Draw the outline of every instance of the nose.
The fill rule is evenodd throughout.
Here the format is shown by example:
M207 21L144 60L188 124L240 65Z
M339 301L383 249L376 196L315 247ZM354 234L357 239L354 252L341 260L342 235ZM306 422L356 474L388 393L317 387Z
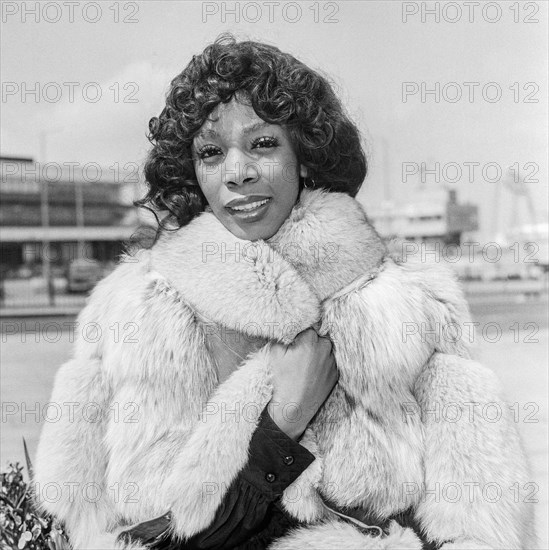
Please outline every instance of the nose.
M256 162L250 162L244 153L236 149L228 150L222 169L222 177L224 185L242 185L250 183L254 183L258 181L260 174L260 168Z

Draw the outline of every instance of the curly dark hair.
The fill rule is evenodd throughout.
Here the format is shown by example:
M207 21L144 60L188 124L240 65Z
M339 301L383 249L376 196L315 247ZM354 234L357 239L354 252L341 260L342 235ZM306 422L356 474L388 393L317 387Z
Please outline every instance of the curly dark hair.
M216 106L230 101L236 94L245 96L259 117L269 123L283 125L287 128L299 163L306 166L314 187L336 192L344 192L354 197L359 190L367 173L367 163L357 127L349 118L327 79L288 54L270 45L252 41L238 41L230 34L223 34L199 55L195 55L185 69L172 80L163 112L149 121L149 139L153 145L145 165L145 175L148 185L148 191L144 198L135 202L137 206L170 212L159 224L162 229L166 220L180 227L186 225L208 205L198 183L193 164L191 149L193 138Z

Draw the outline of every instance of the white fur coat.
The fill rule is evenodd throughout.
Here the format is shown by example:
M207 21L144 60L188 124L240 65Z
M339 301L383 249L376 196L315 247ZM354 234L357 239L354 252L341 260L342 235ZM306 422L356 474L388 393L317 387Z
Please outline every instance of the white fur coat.
M249 443L261 412L272 397L270 341L291 343L297 334L316 323L331 338L340 375L336 387L300 440L317 458L281 497L285 510L306 524L273 543L272 550L338 548L421 549L420 541L412 531L393 524L389 537L371 538L323 509L319 493L339 506L360 506L382 519L412 506L418 521L430 541L450 541L442 549L532 548L533 522L530 505L518 500L512 486L530 482L518 434L494 373L472 360L466 342L468 310L457 282L445 267L391 259L358 202L345 194L304 190L300 201L273 239L251 243L234 237L209 211L201 214L187 226L162 236L152 249L126 256L115 271L98 284L78 319L78 338L72 359L59 368L52 397L65 411L59 422L44 425L36 460L37 495L43 507L64 521L76 548L114 548L116 534L126 526L172 512L176 535L188 537L208 527L231 482L247 462ZM234 359L239 368L219 384L217 364ZM246 336L245 342L235 340L232 359L223 343L223 330ZM50 498L43 489L48 483L59 487L61 498ZM503 415L495 421L485 405L496 403Z

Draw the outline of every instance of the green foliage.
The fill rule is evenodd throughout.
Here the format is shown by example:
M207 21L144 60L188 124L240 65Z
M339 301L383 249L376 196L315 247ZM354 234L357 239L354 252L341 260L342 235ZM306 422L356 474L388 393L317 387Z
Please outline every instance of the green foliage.
M0 514L0 550L72 550L62 526L53 517L43 513L35 506L31 485L26 483L23 478L23 467L18 464L10 464L7 472L1 473Z

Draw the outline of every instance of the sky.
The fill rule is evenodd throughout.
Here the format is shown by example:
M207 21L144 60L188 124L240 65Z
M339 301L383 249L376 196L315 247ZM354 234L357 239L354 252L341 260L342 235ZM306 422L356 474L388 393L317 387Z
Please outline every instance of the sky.
M142 164L150 147L146 137L150 117L160 114L170 80L223 31L233 32L238 38L261 40L280 47L328 77L361 131L370 162L369 175L358 197L368 210L377 210L384 200L405 203L416 200L435 200L449 187L457 190L459 200L480 205L481 237L490 241L494 230L504 231L512 221L512 208L518 208L518 222L532 222L532 212L501 183L510 165L532 195L538 222L548 218L547 2L409 2L391 1L213 2L174 1L118 2L109 0L97 2L3 2L1 43L2 117L0 154L32 157L37 161L96 163L111 171ZM421 163L425 163L425 185L420 185ZM493 203L500 188L498 213Z

